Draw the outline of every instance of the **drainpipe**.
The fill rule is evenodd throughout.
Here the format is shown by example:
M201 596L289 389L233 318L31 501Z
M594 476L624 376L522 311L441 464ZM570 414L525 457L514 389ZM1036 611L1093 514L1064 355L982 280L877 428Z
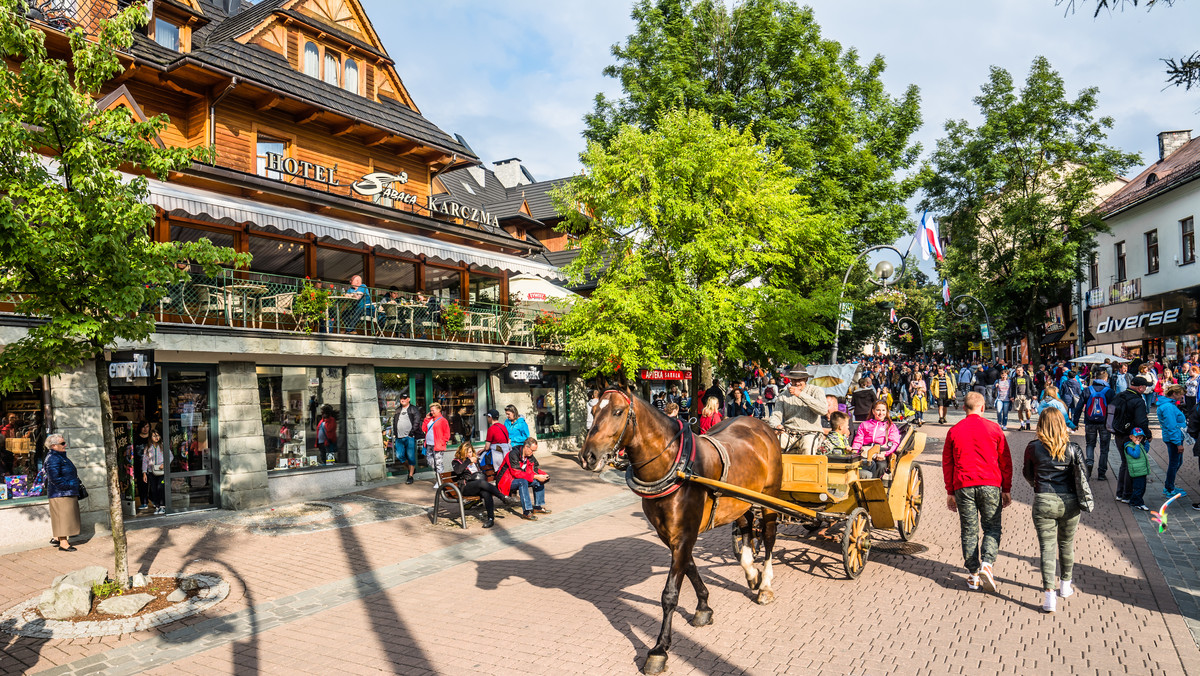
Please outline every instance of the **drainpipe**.
M216 135L215 124L215 116L216 106L240 83L240 79L236 76L231 79L229 84L225 89L209 106L209 146L215 149L215 139Z

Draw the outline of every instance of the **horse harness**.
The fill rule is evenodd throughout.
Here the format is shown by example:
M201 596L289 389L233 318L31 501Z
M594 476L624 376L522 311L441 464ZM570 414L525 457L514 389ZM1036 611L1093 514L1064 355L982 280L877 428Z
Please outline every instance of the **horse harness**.
M687 479L680 477L680 473L687 477L693 474L696 457L696 443L695 436L684 421L678 419L679 430L663 450L668 451L672 445L678 445L675 460L664 476L656 481L644 482L635 475L634 471L659 458L662 452L637 465L630 464L626 469L626 482L631 491L645 499L657 499L666 497L677 491ZM701 434L701 438L707 439L717 451L721 464L721 472L720 481L725 482L728 477L730 459L728 451L723 444L711 436ZM636 429L636 420L631 399L617 390L608 390L625 396L628 404L628 415L611 453L615 454L620 448L631 419ZM720 495L711 490L713 499L713 503L708 524L703 530L710 530L713 525Z

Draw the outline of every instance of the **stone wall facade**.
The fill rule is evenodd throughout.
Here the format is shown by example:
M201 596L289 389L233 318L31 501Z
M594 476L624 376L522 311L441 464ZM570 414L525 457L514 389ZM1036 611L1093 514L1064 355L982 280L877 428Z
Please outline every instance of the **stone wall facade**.
M349 462L357 467L357 480L359 484L381 479L386 476L386 462L374 367L370 365L350 365L346 372L345 414L346 422L346 444Z
M95 374L95 362L90 360L78 368L52 378L50 387L55 431L64 435L68 445L68 456L76 466L82 483L88 487L90 497L80 502L81 519L85 527L92 524L105 532L108 528L108 498L105 454L98 386Z
M264 435L260 406L256 365L252 362L219 362L217 381L217 424L219 431L219 457L221 508L237 510L263 506L269 503Z

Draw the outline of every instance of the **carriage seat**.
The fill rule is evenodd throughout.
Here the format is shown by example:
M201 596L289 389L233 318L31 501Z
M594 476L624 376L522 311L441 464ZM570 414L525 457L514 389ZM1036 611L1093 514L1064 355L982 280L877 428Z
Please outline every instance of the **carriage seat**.
M861 456L852 454L829 454L825 456L830 464L847 464L861 461Z

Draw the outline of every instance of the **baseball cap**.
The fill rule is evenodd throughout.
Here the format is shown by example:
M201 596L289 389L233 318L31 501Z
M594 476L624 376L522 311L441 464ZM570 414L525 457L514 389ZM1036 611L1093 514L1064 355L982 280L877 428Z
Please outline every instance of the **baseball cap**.
M496 409L489 409L487 412L487 416L493 418L491 419L497 420L501 417L499 413Z
M1141 437L1145 437L1144 431L1139 427L1134 427L1130 433L1130 437L1138 436Z
M1135 376L1131 382L1131 387L1146 386L1150 386L1150 381L1140 376Z

